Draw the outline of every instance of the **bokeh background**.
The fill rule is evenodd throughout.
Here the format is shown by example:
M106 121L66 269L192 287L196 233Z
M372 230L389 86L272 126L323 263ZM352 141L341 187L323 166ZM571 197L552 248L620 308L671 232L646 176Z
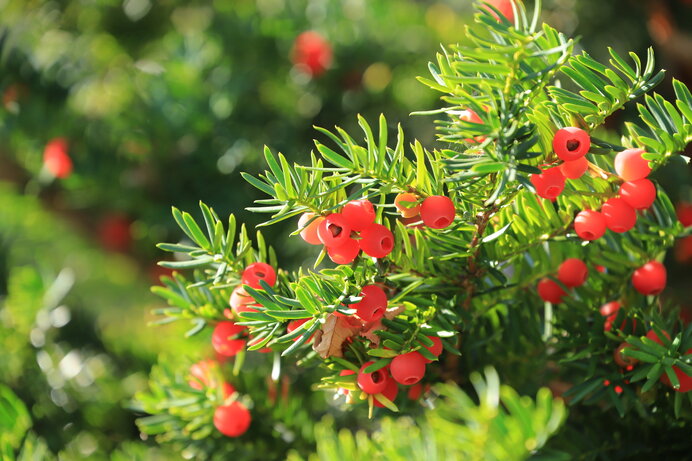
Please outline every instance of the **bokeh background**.
M175 456L139 434L130 403L134 394L145 387L149 370L159 354L192 355L196 343L182 340L183 331L174 326L149 328L150 311L162 303L148 291L163 272L154 262L164 257L154 244L182 238L169 214L171 205L195 213L199 199L213 207L222 217L234 212L252 228L260 219L244 210L259 194L239 176L242 170L255 173L263 167L262 148L264 144L298 162L310 155L315 126L355 128L357 113L371 120L383 112L391 124L402 123L408 137L434 146L433 118L408 114L437 107L437 96L416 81L442 44L458 42L474 11L471 0L241 0L231 1L133 0L0 0L0 381L15 392L30 410L35 430L53 452L62 451L67 459L135 459L170 459ZM566 34L580 37L580 46L599 59L607 59L607 47L644 54L650 45L668 76L658 91L669 95L671 76L692 84L692 0L544 0L544 19ZM667 297L692 304L689 288L692 245L689 240L669 255L673 286ZM692 202L692 182L689 165L679 160L657 175L679 207ZM285 267L295 267L311 258L287 236L295 228L277 226L265 230ZM322 37L320 69L300 63L297 37L310 30ZM70 173L56 177L44 160L46 147L59 138L72 166ZM622 110L608 124L614 131L633 114Z

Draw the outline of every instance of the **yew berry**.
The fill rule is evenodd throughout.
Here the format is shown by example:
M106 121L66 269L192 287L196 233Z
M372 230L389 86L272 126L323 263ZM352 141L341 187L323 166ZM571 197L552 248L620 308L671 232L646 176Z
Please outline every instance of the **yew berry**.
M601 212L605 219L607 228L616 233L624 233L631 229L636 223L636 213L635 209L628 205L626 201L620 198L611 198L604 203L602 207Z
M623 349L632 347L628 343L623 343L618 346L613 355L615 363L622 368L625 368L629 366L633 366L637 364L638 360L632 357L626 356L622 354Z
M577 179L581 177L587 171L589 166L589 162L586 157L582 157L578 159L571 161L566 161L559 166L561 172L566 178L571 179Z
M351 233L352 229L349 222L346 219L341 213L332 213L325 218L320 224L317 231L319 239L328 248L333 247L335 248L348 243L351 238Z
M403 218L412 218L416 216L420 213L420 206L418 203L418 198L415 194L411 193L401 193L396 196L394 203L399 212Z
M692 204L683 202L681 202L676 205L676 214L681 224L686 227L692 226Z
M566 287L577 287L582 285L586 280L588 276L588 269L586 265L582 260L575 258L571 258L564 261L559 267L557 277Z
M214 425L218 431L227 436L232 437L237 437L243 435L249 427L251 422L251 415L248 409L237 400L226 405L222 405L216 408L213 419Z
M255 304L255 300L250 295L249 296L241 286L237 286L232 292L229 303L233 311L237 313L239 309L250 305Z
M229 397L235 393L236 389L231 384L227 382L223 382L221 387L222 391L222 395L225 399Z
M657 191L655 185L649 179L641 179L635 181L625 182L620 188L620 196L628 205L635 209L644 209L648 208L652 205L656 198Z
M600 307L599 311L602 316L607 317L617 313L621 306L619 302L615 301L613 301L605 304Z
M419 382L409 388L407 392L407 397L411 400L418 400L420 397L422 393L423 389L423 385Z
M558 304L562 302L562 298L566 293L555 281L545 278L538 282L537 289L538 293L541 298L545 301L549 302L553 304Z
M615 158L614 164L616 172L624 181L633 181L646 178L651 171L647 160L643 159L642 154L646 152L642 149L628 149L618 153Z
M383 289L377 285L368 285L363 287L359 297L362 297L361 301L350 306L355 309L358 317L367 322L379 320L385 314L387 307L387 297Z
M483 120L480 118L476 112L470 109L468 109L461 112L460 117L459 115L460 120L478 124L484 124ZM465 141L471 143L481 143L485 141L486 137L484 136L477 136L473 139L469 138L466 138Z
M427 360L419 353L415 351L394 357L390 364L390 373L393 379L399 383L405 385L411 385L420 381L424 377Z
M553 149L557 156L564 161L574 161L584 156L589 151L591 143L589 134L585 131L579 128L573 127L566 127L557 131L553 139Z
M657 295L661 293L666 286L667 278L667 273L664 265L656 261L650 261L634 271L632 278L632 282L635 289L640 293L644 295Z
M242 284L257 289L261 288L260 282L261 280L265 281L268 285L273 286L275 285L277 278L274 268L270 264L259 262L249 264L242 273L241 280Z
M211 369L218 365L212 359L206 359L208 360L203 360L196 363L191 366L189 372L192 377L188 382L189 386L195 389L200 390L210 385L210 377Z
M388 399L389 401L394 402L398 394L399 388L397 384L398 383L391 379L387 381L387 385L381 393L384 397ZM374 405L377 407L382 408L386 407L378 400L378 395L375 395L374 400Z
M443 351L443 346L442 342L440 338L436 336L427 336L433 342L432 346L423 345L427 350L435 356L439 357ZM428 364L433 361L424 358Z
M245 346L245 340L241 339L232 339L233 337L238 335L244 331L245 327L237 325L233 322L229 321L222 321L217 324L212 334L212 345L216 352L222 355L230 357L237 355Z
M300 34L295 40L292 55L292 60L295 65L299 67L305 72L314 77L321 75L330 65L332 61L332 50L329 42L318 33L313 31L307 31Z
M565 179L559 167L548 168L543 169L541 174L531 174L530 181L536 190L536 194L541 197L553 201L563 192L565 185Z
M658 344L663 346L664 345L662 340L661 339L655 331L656 330L650 329L645 336ZM670 336L668 332L664 330L662 330L663 335L669 340L670 340Z
M66 138L55 138L48 142L44 150L43 161L46 169L54 176L58 178L66 178L71 174L73 167L72 161L68 154L68 144Z
M287 332L290 333L301 327L311 319L307 318L305 319L299 319L290 321L287 326ZM314 334L308 338L306 342L310 342L314 336ZM297 341L300 337L299 335L298 337L294 338L293 341Z
M132 242L132 234L131 232L132 220L125 215L116 213L107 216L100 222L98 231L100 243L108 250L124 252L129 250Z
M337 247L327 247L327 254L334 263L342 265L352 263L358 255L360 250L359 242L351 238L349 238L344 244Z
M510 23L514 23L514 12L512 6L512 0L486 0L486 2L496 8ZM491 8L483 7L486 9L499 21L500 19L496 12L490 9Z
M364 229L360 233L360 239L359 244L361 249L369 256L377 258L382 258L387 256L394 249L394 237L391 231L381 224L374 223Z
M318 245L322 244L318 236L318 228L324 218L320 216L316 217L314 213L309 212L302 215L301 216L298 223L298 228L301 229L300 234L301 238L308 243L314 245Z
M684 393L692 391L692 376L688 375L677 366L673 366L672 369L675 374L676 375L680 385L678 389L673 389L679 392ZM669 378L665 372L661 376L660 381L668 386L672 388L672 384ZM692 354L692 347L686 351L686 355Z
M451 199L445 196L429 196L421 204L420 214L424 224L430 228L441 229L448 227L453 222L456 211L453 203Z
M387 386L389 379L387 375L386 370L382 368L371 373L367 373L363 370L375 362L371 361L368 361L360 368L357 379L357 383L360 389L367 394L378 394L383 392Z
M602 213L592 210L584 210L577 215L574 221L574 227L578 236L585 240L595 240L603 236L606 230L606 220Z
M357 373L352 370L348 369L345 369L340 371L339 376L342 376L341 377L354 375ZM340 393L347 396L350 394L350 390L348 389L343 388L339 388Z
M353 231L360 231L374 222L376 217L376 213L372 203L368 200L362 199L349 202L342 209L341 213L348 223Z

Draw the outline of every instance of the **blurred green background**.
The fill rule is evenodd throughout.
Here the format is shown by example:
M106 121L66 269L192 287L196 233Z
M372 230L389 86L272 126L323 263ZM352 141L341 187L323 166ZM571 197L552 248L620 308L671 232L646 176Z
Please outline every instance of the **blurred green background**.
M148 311L161 303L147 289L163 272L155 267L157 242L181 239L170 216L171 205L194 213L201 199L223 216L233 212L252 226L260 220L244 211L258 194L240 178L240 171L257 172L262 166L262 145L281 151L292 161L309 156L315 126L354 128L358 112L370 120L384 112L391 124L402 123L408 138L434 144L433 118L409 115L411 111L436 108L438 96L416 81L441 44L459 42L474 10L470 0L344 0L340 1L288 0L185 1L177 0L0 0L0 351L0 381L10 387L29 408L36 432L53 452L62 451L67 459L134 458L151 459L172 457L149 440L142 441L128 406L134 393L145 388L148 372L160 353L196 357L203 343L186 341L177 327L161 327L152 335ZM640 54L653 44L660 65L670 72L660 91L667 94L671 76L692 83L692 0L545 0L544 19L568 35L580 36L582 47L601 60L607 56L607 46ZM323 73L312 74L293 62L295 38L304 31L317 31L331 47L331 63ZM73 171L67 178L55 179L43 164L44 147L53 138L66 138ZM659 173L659 178L676 202L692 202L690 167L680 162ZM269 227L266 237L275 242L283 267L300 265L309 255L287 238L293 228ZM675 286L670 295L689 303L690 255L680 251L669 258ZM618 126L630 116L624 110L609 125Z

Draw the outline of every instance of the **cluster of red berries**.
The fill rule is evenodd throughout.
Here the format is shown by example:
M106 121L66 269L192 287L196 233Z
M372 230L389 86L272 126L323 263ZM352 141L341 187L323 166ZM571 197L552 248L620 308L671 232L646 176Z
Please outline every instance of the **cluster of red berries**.
M409 192L397 194L394 203L401 216L414 222L422 221L425 226L435 229L442 229L448 227L454 220L456 212L453 202L449 197L443 196L430 196L426 198L421 202L418 196Z
M531 175L530 180L540 197L553 201L563 192L567 179L579 179L588 169L589 163L585 156L589 151L591 144L591 139L587 132L581 129L573 127L566 127L557 131L553 139L553 151L564 162L558 166L541 166L542 173Z
M241 276L241 284L233 290L229 302L231 309L224 312L225 316L230 319L236 318L242 312L257 312L253 307L258 307L254 299L245 292L242 287L246 285L256 289L262 289L259 281L264 281L272 287L276 284L277 278L276 272L272 266L266 263L258 262L249 265L245 268ZM216 326L212 334L212 346L218 354L228 357L233 357L245 348L246 340L243 336L247 328L229 320L220 322Z
M627 149L617 154L615 160L615 168L617 173L625 182L620 186L619 195L606 201L602 206L601 211L589 210L581 211L574 220L574 227L576 232L583 240L595 240L604 235L607 228L616 233L625 233L635 226L637 216L636 211L648 208L652 205L656 198L656 187L650 180L646 179L651 170L647 161L642 156L644 149Z
M220 385L224 403L216 408L213 417L213 422L218 431L227 436L232 437L237 437L243 435L249 427L252 419L249 410L240 402L234 399L227 403L225 402L236 394L236 389L229 383L224 381ZM214 377L218 372L215 373L214 368L218 367L218 363L212 360L204 360L192 365L190 369L191 378L187 383L194 389L201 390L209 388L214 389L219 387Z
M307 242L314 245L322 244L327 248L327 253L332 261L338 264L349 264L356 258L361 250L370 257L382 258L388 255L394 248L394 237L391 231L381 224L375 223L376 213L370 200L362 199L348 202L339 213L333 213L325 217L316 216L312 213L304 213L299 220L300 235Z
M582 260L575 258L571 258L564 261L558 268L557 277L562 284L569 288L574 288L583 285L586 281L588 277L588 270L587 266ZM549 278L544 278L537 284L537 290L540 297L545 301L553 304L557 304L561 303L563 298L566 294L565 290L556 282Z
M624 348L634 349L634 347L627 343L623 343L618 346L614 353L614 360L617 365L630 371L639 363L638 359L631 357L625 357L622 353ZM684 393L692 391L692 376L687 374L677 366L673 366L672 368L680 384L679 388L674 390L678 392ZM649 330L646 335L647 338L662 346L664 345L661 339L654 330ZM664 384L672 388L672 383L666 373L663 373L659 379ZM665 331L663 333L669 341L671 336ZM692 347L686 351L686 355L692 354Z
M407 393L409 398L414 400L418 398L422 391L421 381L425 374L427 364L432 362L416 351L395 356L388 365L373 372L365 372L366 368L375 362L369 361L363 364L357 374L356 381L360 390L367 394L375 396L374 401L375 406L381 407L385 406L378 401L377 395L381 394L393 403L399 393L399 385L410 386ZM432 335L429 339L434 342L432 346L423 346L432 354L437 357L443 352L442 340ZM355 372L348 370L343 370L341 376L353 375Z
M317 77L323 74L327 68L331 65L332 59L332 50L328 41L318 33L314 31L307 31L300 34L295 40L292 52L292 61L297 68L302 71L313 77Z
M55 177L63 179L68 177L71 173L73 169L73 164L71 159L68 154L68 144L66 138L55 138L49 141L45 147L43 155L43 161L45 169Z
M678 241L675 250L675 255L677 260L682 263L688 263L692 261L692 236L687 236ZM683 226L688 227L692 226L692 204L688 203L681 203L683 202L677 204L676 208L676 212L678 219Z

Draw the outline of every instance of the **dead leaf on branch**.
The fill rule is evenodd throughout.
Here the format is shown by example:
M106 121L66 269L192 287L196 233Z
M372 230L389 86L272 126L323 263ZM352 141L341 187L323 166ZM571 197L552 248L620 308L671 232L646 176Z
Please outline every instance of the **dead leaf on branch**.
M379 346L380 338L373 332L385 329L382 325L381 320L370 322L364 322L354 317L340 316L333 313L328 316L321 329L316 332L313 343L313 348L323 359L332 356L339 357L343 357L343 348L345 341L357 334L364 337L372 342L375 347ZM398 306L387 309L384 317L391 320L406 309L402 306Z

